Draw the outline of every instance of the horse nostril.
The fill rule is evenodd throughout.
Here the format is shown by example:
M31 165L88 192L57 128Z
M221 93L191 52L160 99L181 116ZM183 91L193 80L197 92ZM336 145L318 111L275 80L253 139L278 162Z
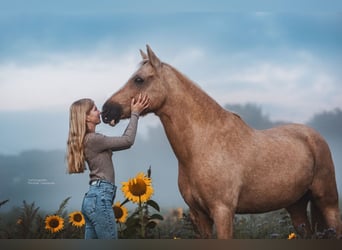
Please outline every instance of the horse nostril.
M101 112L101 116L103 121L105 122L108 121L108 114L107 113L109 112Z
M106 123L108 120L109 120L107 116L104 116L103 119Z

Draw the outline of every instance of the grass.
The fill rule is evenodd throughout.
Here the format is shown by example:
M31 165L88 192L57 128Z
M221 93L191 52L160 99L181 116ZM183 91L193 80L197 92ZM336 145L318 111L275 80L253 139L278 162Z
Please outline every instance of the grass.
M71 238L78 239L83 239L84 235L84 227L76 227L69 223L68 216L69 212L65 209L70 198L69 197L62 201L58 209L52 212L44 212L34 203L28 203L24 200L21 207L17 207L6 213L0 213L0 239L23 239L27 238L32 239L67 239ZM291 223L290 217L285 210L280 210L269 213L253 215L236 215L234 218L234 239L287 239L289 235L295 231ZM165 239L193 239L198 238L189 217L188 211L184 211L180 208L176 208L162 213L163 220L157 220L154 227L149 231L148 238ZM59 232L53 233L46 229L45 218L50 215L57 215L64 220L64 226ZM337 237L331 229L326 231L314 234L311 238L332 238ZM5 205L5 203L0 203L0 207Z

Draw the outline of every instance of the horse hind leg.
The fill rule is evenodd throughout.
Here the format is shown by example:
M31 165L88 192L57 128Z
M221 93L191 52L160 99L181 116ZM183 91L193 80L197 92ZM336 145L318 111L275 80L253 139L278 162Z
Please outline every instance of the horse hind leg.
M324 140L316 140L316 144L313 144L313 152L315 152L315 171L313 180L310 188L311 192L312 214L313 229L317 229L317 231L321 233L326 229L332 229L336 232L336 237L341 237L341 233L342 228L338 200L338 193L337 189L334 165L329 147Z
M311 203L312 201L311 210L311 218L313 226L313 231L320 233L324 233L325 230L330 229L334 230L336 234L336 237L341 237L341 221L338 200L338 195L334 173L333 164L327 165L331 167L326 167L326 169L320 168L312 184L311 188Z
M314 198L311 203L311 212L312 230L317 233L323 233L323 237L329 237L329 235L324 235L326 229L333 229L336 237L341 237L341 223L339 210L337 201L332 201L331 197L322 197L320 198Z
M311 225L309 220L308 217L307 210L307 206L309 201L309 197L308 193L295 203L288 207L286 209L290 215L292 222L293 226L298 234L303 238L304 238L308 237L312 235Z

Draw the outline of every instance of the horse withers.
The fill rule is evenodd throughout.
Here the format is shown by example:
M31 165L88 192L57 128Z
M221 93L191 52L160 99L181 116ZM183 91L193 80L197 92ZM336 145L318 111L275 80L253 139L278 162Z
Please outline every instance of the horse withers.
M131 98L143 93L147 93L151 100L150 108L141 114L154 113L160 118L168 139L178 160L179 173L178 182L180 193L189 207L192 220L202 238L211 238L215 224L218 238L224 239L233 237L233 219L235 213L261 213L284 208L289 212L295 228L301 227L301 231L309 235L316 231L333 228L340 236L341 226L338 199L333 160L327 143L316 131L304 125L292 124L264 130L257 130L250 127L237 115L224 109L189 79L170 65L160 61L148 45L146 54L140 50L143 59L139 68L121 89L112 95L103 105L102 118L105 123L130 117L130 108ZM308 205L310 201L310 212L311 218L308 217Z

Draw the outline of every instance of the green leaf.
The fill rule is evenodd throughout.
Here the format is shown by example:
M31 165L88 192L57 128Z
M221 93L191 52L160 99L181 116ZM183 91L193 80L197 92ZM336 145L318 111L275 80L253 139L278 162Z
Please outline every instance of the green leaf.
M158 214L154 214L150 216L152 217L148 218L151 220L155 219L159 220L163 220L164 219L162 215Z
M157 202L156 204L156 202L152 200L148 200L146 203L150 206L157 210L159 212L160 212L160 208L158 204Z
M9 199L5 200L0 202L0 207L9 201Z
M64 200L63 200L59 207L59 208L56 212L55 214L63 216L63 212L66 207L67 204L71 197L68 197Z
M125 225L126 223L127 230L135 229L133 230L135 230L140 227L139 223L139 219L137 218L129 218L127 219Z

